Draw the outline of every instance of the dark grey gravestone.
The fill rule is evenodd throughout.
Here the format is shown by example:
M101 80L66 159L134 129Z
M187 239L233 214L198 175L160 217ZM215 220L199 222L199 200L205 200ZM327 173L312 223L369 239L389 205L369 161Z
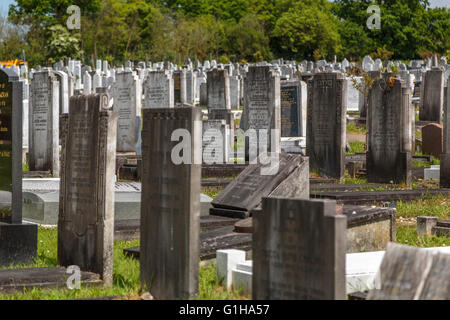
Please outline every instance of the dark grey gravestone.
M116 146L117 115L108 109L108 96L103 94L75 96L70 99L69 114L60 116L63 124L62 139L60 194L58 226L58 263L62 266L78 265L81 270L98 273L107 285L112 285L113 275L113 244L114 222L114 181Z
M10 69L0 70L0 266L15 264L25 264L32 263L37 253L37 225L22 225L22 111L23 86L19 79L18 75Z
M322 201L278 198L263 198L262 211L255 213L253 219L253 300L317 300L346 299L345 269L346 247L346 216L336 214L336 202L327 200Z
M230 83L228 70L214 69L207 73L207 102L208 110L215 109L231 109L230 98Z
M421 106L419 112L419 120L424 121L434 121L440 123L442 119L443 98L444 92L444 71L439 68L432 68L434 69L428 70L424 76L423 86L423 95L421 98Z
M279 196L301 198L305 199L309 198L309 167L308 158L293 154L282 153L280 154L271 154L275 162L278 156L278 166L269 174L264 174L264 170L269 168L270 164L250 164L210 203L216 208L228 209L249 212L253 209L259 206L263 197L274 196Z
M310 168L321 175L332 178L343 179L345 174L345 156L346 134L346 91L347 82L343 74L339 73L317 73L312 80L308 81L308 102L306 152L310 159Z
M184 299L197 295L198 291L199 251L199 232L200 204L199 199L201 180L201 125L202 113L200 108L192 107L184 107L172 109L144 109L142 177L141 234L140 243L141 247L140 272L141 286L149 290L156 299ZM190 154L182 153L187 156L187 163L175 164L172 160L172 149L181 142L170 140L172 133L178 129L183 129L191 134L191 139L187 147L192 148Z
M281 100L281 137L302 137L306 136L306 114L307 110L306 83L299 80L288 81L281 81L281 88L280 92Z
M441 188L450 188L450 97L450 84L447 88L447 96L446 103L444 107L444 122L443 129L444 129L443 133L444 147L443 145L444 150L444 154L441 155L440 162L440 184Z
M257 156L261 153L261 148L267 152L280 152L280 130L281 126L280 111L280 79L272 67L268 66L251 66L244 79L244 108L242 121L244 131L252 129L257 131L258 139L257 145L251 138L248 145L251 144L250 148L258 146ZM266 135L259 130L267 130Z
M174 104L182 104L186 103L186 71L184 70L180 70L173 72L172 77L173 77L174 87Z
M30 88L30 92L31 98L30 102L29 123L29 134L30 138L29 143L29 167L30 171L50 171L54 177L59 176L59 83L55 75L50 70L39 72L34 73Z
M385 73L374 82L369 92L368 104L368 135L367 170L367 178L368 182L379 183L389 183L392 181L396 184L402 183L411 184L411 151L412 147L411 126L412 122L410 108L410 90L403 80L395 77L395 74L389 73ZM380 74L376 72L371 72L372 78L377 78Z
M388 246L379 270L379 289L370 291L366 299L371 300L450 300L450 277L448 272L450 263L450 255L426 249L412 247L390 243Z

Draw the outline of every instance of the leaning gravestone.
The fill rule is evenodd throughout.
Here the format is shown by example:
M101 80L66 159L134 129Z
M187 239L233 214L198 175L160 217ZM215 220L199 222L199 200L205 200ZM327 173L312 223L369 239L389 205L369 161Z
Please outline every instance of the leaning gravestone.
M336 202L328 200L310 200L275 198L263 198L262 211L255 213L253 219L253 266L252 291L254 300L346 300L345 268L346 250L346 216L336 214Z
M11 264L27 264L32 263L37 253L37 225L22 224L22 110L23 86L19 79L18 75L10 69L4 69L0 71L0 266L8 266Z
M59 83L52 71L47 70L45 71L37 72L32 76L30 92L31 96L29 118L29 128L29 167L30 171L50 171L52 175L57 177L59 174Z
M307 90L305 82L298 80L281 81L281 88L280 92L281 98L281 137L306 137L306 124L307 102Z
M440 184L441 188L450 188L450 84L447 88L447 96L446 103L444 107L444 117L443 136L444 144L443 148L444 152L440 158Z
M316 171L321 175L327 176L332 178L343 179L345 172L346 119L346 91L347 82L342 73L318 73L308 83L308 108L307 117L306 152L310 159L310 169Z
M183 107L172 109L144 109L142 180L140 272L141 286L149 290L156 299L185 299L198 294L200 206L199 200L201 173L201 142L201 124L202 114L200 108L192 107ZM180 144L184 147L181 160ZM176 141L171 141L171 136L175 137ZM181 138L182 142L177 141Z
M280 196L307 199L309 198L309 166L308 159L299 155L283 153L278 154L273 153L268 156L269 162L259 161L258 164L251 164L238 175L212 202L213 208L210 209L210 214L240 218L244 218L248 217L251 211L259 206L263 197L275 197ZM264 153L260 158L267 156Z
M159 71L150 71L147 76L144 82L144 108L174 108L174 84L171 72L166 70L161 70Z
M379 288L370 291L367 300L450 300L450 277L449 273L450 263L450 254L427 249L406 246L393 243L389 243L381 264L378 276Z
M398 78L392 73L386 73L380 76L379 72L371 72L369 76L376 79L369 92L368 105L368 151L366 156L367 160L367 181L377 183L389 183L392 181L397 184L404 183L410 186L411 180L411 155L412 147L411 126L414 120L411 117L410 107L411 93L404 81Z
M109 100L107 95L102 94L74 96L70 99L69 114L61 115L62 127L62 150L61 159L62 167L60 185L60 195L58 225L58 263L62 266L78 265L82 271L88 271L100 274L105 284L111 285L113 278L113 246L114 224L114 181L116 150L117 115L108 109Z
M138 77L132 72L125 72L117 74L114 89L114 112L116 112L118 116L117 139L117 152L136 152L140 132L141 106L141 92Z

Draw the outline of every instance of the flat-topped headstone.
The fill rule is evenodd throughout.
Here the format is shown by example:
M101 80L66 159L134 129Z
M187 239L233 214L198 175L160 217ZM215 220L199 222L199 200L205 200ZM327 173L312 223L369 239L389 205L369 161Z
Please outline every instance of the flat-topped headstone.
M346 300L345 266L346 252L346 216L336 214L336 201L323 201L277 198L263 198L262 210L254 214L253 247L253 258L252 299L259 300Z
M186 103L186 71L184 70L176 70L178 71L174 71L172 75L174 84L174 103L177 104L182 104Z
M440 158L440 186L443 188L450 188L450 84L447 88L447 97L446 102L444 107L443 130L443 153Z
M230 136L229 131L229 127L226 122L226 120L204 120L203 122L202 129L203 133L202 137L203 145L203 163L209 164L220 163L218 164L228 163L229 157L229 152L230 144L229 140Z
M444 71L439 68L434 68L425 72L424 78L422 82L423 89L423 95L421 95L421 104L419 112L419 120L424 121L434 121L440 123L442 120L443 100L444 92Z
M270 174L264 174L264 170L271 166L267 164L251 164L238 175L211 203L216 208L220 208L244 211L248 212L260 205L262 198L270 196L280 196L302 198L309 198L309 170L308 159L295 154L280 153L282 154L269 154L275 158L278 157L279 162L277 168Z
M19 79L18 75L10 69L2 69L0 72L0 266L15 264L26 264L31 263L36 256L37 250L37 226L27 225L22 224L22 111L23 86Z
M62 266L78 265L81 270L100 274L104 282L108 285L112 285L113 275L113 243L114 221L114 181L117 129L117 115L109 109L108 96L103 94L75 96L70 99L69 114L61 116L62 126L62 140L60 192L58 227L58 264Z
M315 170L321 175L333 178L343 179L345 172L346 121L346 91L347 82L343 74L339 73L318 73L308 83L308 99L306 152L310 159L311 170Z
M213 69L207 73L207 103L208 109L231 109L230 98L230 85L229 74L227 70Z
M405 82L391 73L387 73L381 74L377 72L373 72L369 75L376 80L369 91L368 106L368 138L367 167L367 178L368 182L380 183L389 183L392 181L397 184L404 183L410 186L411 180L411 156L412 146L411 127L414 122L410 108L411 92Z
M31 94L29 120L29 167L30 171L50 171L53 176L59 176L59 83L53 72L47 70L35 73L31 81L30 96Z
M367 300L450 300L450 276L448 271L450 264L450 254L436 251L390 243L386 251L381 264L378 277L379 287L375 290L370 290Z
M174 108L174 83L171 72L166 70L161 70L159 71L150 71L147 76L144 82L144 95L145 97L144 108Z
M306 137L306 124L307 102L307 86L305 82L298 80L281 81L281 88L280 92L281 98L281 137Z
M201 134L201 123L202 113L200 108L190 107L183 107L172 109L143 109L143 136L141 229L140 275L141 286L149 290L156 299L184 299L195 296L198 292L199 250L200 189L201 171ZM191 151L183 150L183 157L182 161L175 160L172 156L174 148L180 143L178 139L182 139ZM172 141L171 137L175 130L181 130L190 134L189 143L183 140L188 138L184 136Z

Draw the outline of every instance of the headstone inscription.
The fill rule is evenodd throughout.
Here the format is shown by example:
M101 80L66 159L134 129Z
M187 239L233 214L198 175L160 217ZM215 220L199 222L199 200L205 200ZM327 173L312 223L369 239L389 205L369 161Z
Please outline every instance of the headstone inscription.
M29 118L30 116L29 125L29 167L30 171L50 171L53 176L59 176L59 83L52 71L46 70L35 73L31 82L31 87L30 92L31 96Z
M10 69L4 69L0 71L0 266L8 266L12 264L27 264L32 263L37 253L37 225L26 224L22 224L22 111L23 85L19 80L18 75Z
M58 264L62 266L78 265L82 271L88 271L100 274L106 285L112 285L113 275L114 198L114 183L117 131L117 115L109 109L109 97L105 94L72 96L70 100L69 113L61 116L62 126L62 141L60 193L58 227Z
M144 82L144 108L174 108L174 82L170 71L166 70L161 70L159 71L150 71L147 76Z
M346 216L336 214L336 201L324 200L310 200L275 198L262 198L262 210L254 213L253 220L253 274L252 283L254 300L346 300L345 270L346 248Z
M201 171L201 138L202 130L201 125L202 113L200 108L194 107L183 107L171 109L147 109L143 110L142 187L140 259L140 272L141 286L149 290L156 299L184 299L194 296L198 293L200 206L199 202ZM180 154L173 151L180 142L191 151L183 150L183 159L174 159ZM181 136L182 142L172 141L171 136L178 131L180 135L175 134L178 140Z
M281 137L306 137L306 124L307 102L307 90L305 82L298 80L287 80L285 81L281 81L281 87L280 91L281 99Z
M342 73L318 73L308 83L307 127L306 152L310 159L310 167L321 175L327 176L332 178L343 179L345 172L346 119L346 91L347 81Z
M391 73L380 74L379 72L373 72L369 74L375 80L369 92L368 103L368 151L366 155L367 160L367 179L369 182L382 183L405 183L410 186L411 180L411 155L412 147L411 126L413 122L412 115L410 111L411 105L410 100L411 92L405 82Z

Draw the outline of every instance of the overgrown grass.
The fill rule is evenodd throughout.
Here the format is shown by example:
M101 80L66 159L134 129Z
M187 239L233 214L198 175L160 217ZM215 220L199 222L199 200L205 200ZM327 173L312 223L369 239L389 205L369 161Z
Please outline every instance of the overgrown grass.
M420 247L433 247L450 246L450 236L444 236L438 237L434 235L432 236L417 236L416 225L397 225L397 243L411 246Z
M410 202L398 201L397 204L397 216L404 217L431 216L436 216L443 220L450 220L450 197L442 195L436 195L429 199L425 199L415 200Z
M365 153L365 144L364 142L356 141L351 141L353 142L349 142L349 143L351 150L352 151L348 152L346 153L348 154Z
M356 124L352 123L347 123L346 128L347 133L353 133L362 134L366 134L366 127L364 126L357 126Z
M199 295L199 300L234 300L249 299L246 297L241 294L241 290L236 290L228 292L222 286L222 284L217 281L216 274L216 266L217 265L213 264L202 268L199 277L199 288L200 286Z

